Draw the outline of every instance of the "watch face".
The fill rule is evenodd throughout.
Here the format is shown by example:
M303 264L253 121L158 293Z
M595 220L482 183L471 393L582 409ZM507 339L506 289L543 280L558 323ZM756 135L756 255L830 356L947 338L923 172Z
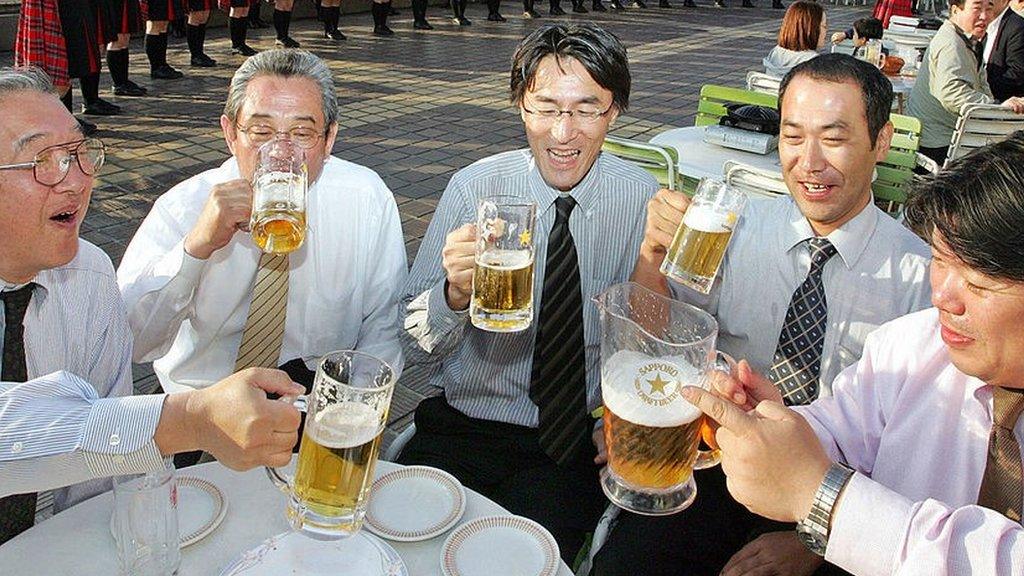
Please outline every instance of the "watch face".
M824 537L809 530L805 529L798 525L797 529L797 533L800 540L810 551L820 556L824 556L825 548L827 543Z

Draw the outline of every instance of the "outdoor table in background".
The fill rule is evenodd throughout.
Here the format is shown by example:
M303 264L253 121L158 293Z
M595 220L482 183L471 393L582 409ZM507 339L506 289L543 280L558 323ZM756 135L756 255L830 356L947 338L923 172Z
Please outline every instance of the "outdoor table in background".
M704 142L703 138L705 127L692 126L681 128L670 129L650 139L650 143L655 144L672 146L679 152L678 171L684 175L695 178L710 177L723 179L723 168L726 161L733 160L747 164L753 167L782 174L777 149L764 155L725 147Z

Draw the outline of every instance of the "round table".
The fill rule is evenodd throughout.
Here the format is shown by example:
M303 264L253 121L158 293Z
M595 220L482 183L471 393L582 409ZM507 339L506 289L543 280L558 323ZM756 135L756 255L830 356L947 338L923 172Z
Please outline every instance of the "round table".
M108 491L56 515L0 546L0 564L3 574L45 574L49 576L109 576L117 573L116 548L110 529L112 497ZM213 482L227 497L227 512L222 524L206 538L183 550L178 576L217 575L239 554L258 545L268 537L291 530L284 516L286 496L271 484L262 467L245 472L236 472L214 462L179 470L179 476L195 476ZM412 576L441 575L440 554L447 533L422 542L388 542L401 556ZM510 514L505 509L481 495L467 488L467 506L459 525L477 517ZM376 468L377 476L399 468L397 464L380 461ZM568 567L561 561L558 576L572 576Z
M653 144L666 145L676 148L679 156L678 171L684 175L696 178L709 177L720 179L724 177L723 167L726 161L733 160L764 170L781 173L779 157L777 150L764 155L725 147L705 142L703 138L705 127L692 126L681 128L671 129L655 136L649 141Z

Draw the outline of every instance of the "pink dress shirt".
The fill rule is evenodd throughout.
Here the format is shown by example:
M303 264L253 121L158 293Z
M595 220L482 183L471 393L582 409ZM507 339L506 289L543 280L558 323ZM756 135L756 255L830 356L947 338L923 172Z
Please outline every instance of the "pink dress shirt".
M1024 528L1001 514L976 505L984 470L992 417L992 387L959 371L952 363L940 336L937 310L932 308L888 322L868 337L861 360L841 373L833 383L834 396L797 409L809 421L833 460L844 462L857 471L847 486L834 515L825 559L857 575L1024 575ZM1024 436L1024 417L1014 427L1019 442Z

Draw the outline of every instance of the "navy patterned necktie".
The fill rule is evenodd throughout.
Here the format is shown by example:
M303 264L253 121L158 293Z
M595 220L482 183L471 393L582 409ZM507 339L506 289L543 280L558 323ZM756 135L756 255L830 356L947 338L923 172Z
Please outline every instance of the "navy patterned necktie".
M23 322L35 283L30 283L14 291L0 292L0 299L4 304L4 325L2 371L2 381L7 382L23 382L27 380L27 372L24 345L24 329ZM13 495L0 499L0 545L33 525L36 506L36 493Z
M787 405L801 405L809 403L818 397L821 358L827 323L827 302L822 280L822 272L825 265L838 251L826 238L811 238L808 244L811 256L810 270L804 282L797 288L792 297L779 338L772 365L768 372L768 378L774 382L782 394Z
M1020 447L1013 430L1024 409L1024 391L993 387L993 424L991 429L987 462L979 494L978 504L999 512L1015 522L1021 523L1022 498L1022 465Z
M529 396L539 409L539 443L544 452L559 464L565 464L581 453L589 436L586 402L586 380L581 287L577 252L569 227L569 218L577 202L570 196L561 196L556 201L557 216L548 241L541 305L534 352L531 383Z

